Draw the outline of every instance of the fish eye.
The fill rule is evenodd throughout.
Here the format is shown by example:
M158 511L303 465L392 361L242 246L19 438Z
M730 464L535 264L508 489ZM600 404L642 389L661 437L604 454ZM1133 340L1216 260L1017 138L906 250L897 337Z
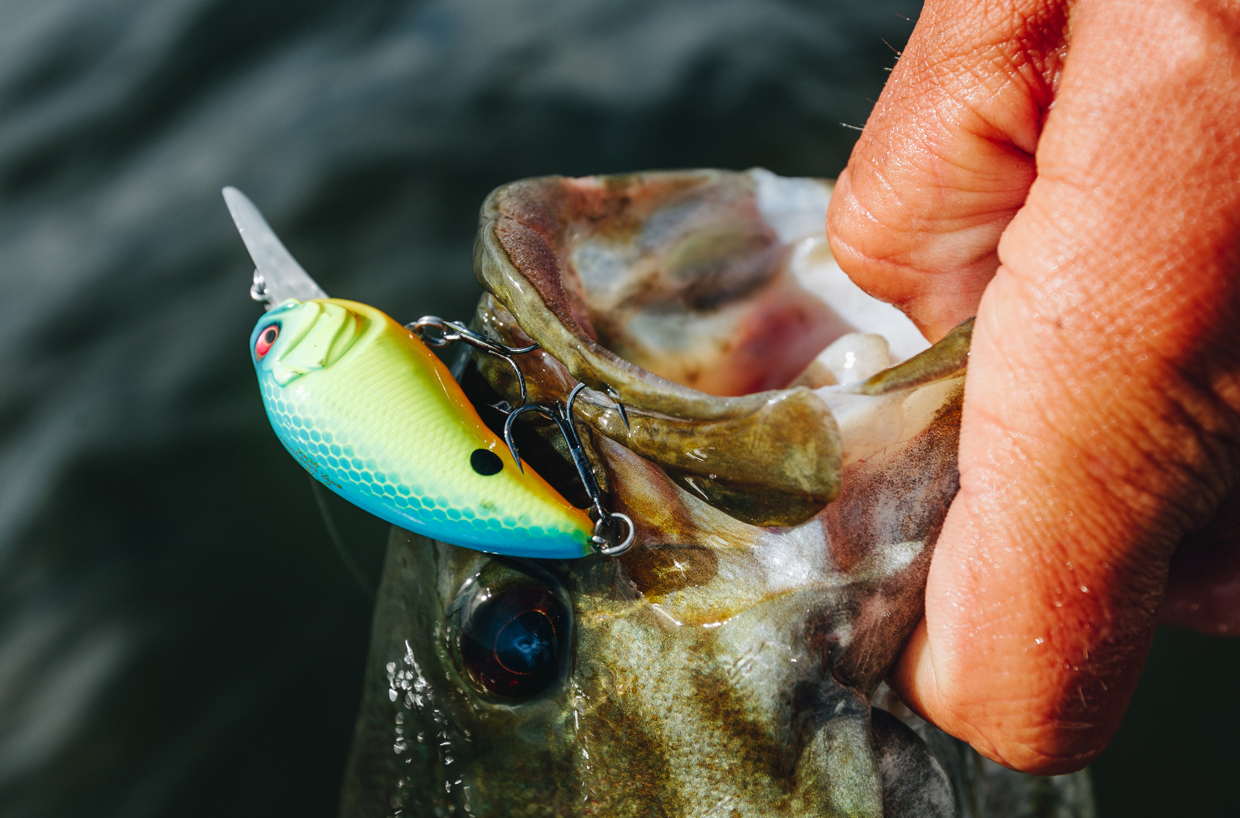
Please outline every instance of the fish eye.
M470 458L470 464L474 471L480 475L489 476L499 473L503 467L503 463L500 457L488 449L480 448L473 451Z
M504 576L497 581L480 576L456 628L456 647L461 668L472 684L482 692L510 701L522 701L534 698L552 688L560 679L567 660L570 619L566 606L552 590L528 575L501 569Z
M255 344L255 352L257 360L263 358L268 352L278 337L279 333L279 323L273 323L261 332Z

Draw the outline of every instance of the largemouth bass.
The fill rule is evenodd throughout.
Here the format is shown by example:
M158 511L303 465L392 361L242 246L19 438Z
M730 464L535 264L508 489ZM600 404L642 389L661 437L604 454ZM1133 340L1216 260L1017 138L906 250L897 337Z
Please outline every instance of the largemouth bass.
M930 349L892 309L866 299L832 263L822 231L830 183L751 173L704 171L518 182L495 191L484 206L474 263L486 290L474 326L509 345L537 342L542 350L521 361L532 400L560 400L579 382L588 386L577 414L591 459L612 505L635 520L638 544L620 559L518 560L488 556L394 529L377 607L363 700L341 808L343 818L391 816L889 816L1089 817L1094 813L1085 774L1043 780L1003 770L911 715L881 683L921 615L926 573L944 515L957 489L956 452L969 326ZM480 407L517 394L512 372L486 357L474 357L456 373L466 394ZM548 429L544 445L522 444L532 464L564 493L564 453ZM606 387L622 395L630 418L620 419Z

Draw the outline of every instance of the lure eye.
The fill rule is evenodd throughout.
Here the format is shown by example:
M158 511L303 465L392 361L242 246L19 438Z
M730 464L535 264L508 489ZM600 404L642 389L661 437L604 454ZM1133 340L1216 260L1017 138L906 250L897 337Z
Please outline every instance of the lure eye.
M277 338L279 334L279 324L270 324L259 336L255 345L255 353L257 359L261 359L267 354Z
M474 684L496 696L511 700L527 700L544 692L559 679L568 648L568 615L563 603L547 588L524 583L505 589L489 589L478 597L480 602L461 625L457 641L458 652L465 671Z

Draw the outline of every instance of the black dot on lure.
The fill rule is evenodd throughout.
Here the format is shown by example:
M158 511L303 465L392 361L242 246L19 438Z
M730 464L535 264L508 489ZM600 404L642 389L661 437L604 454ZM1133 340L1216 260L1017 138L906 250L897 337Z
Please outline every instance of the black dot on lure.
M499 473L503 467L503 463L500 457L488 449L482 449L481 448L472 452L470 459L471 467L479 474L485 476L490 476Z

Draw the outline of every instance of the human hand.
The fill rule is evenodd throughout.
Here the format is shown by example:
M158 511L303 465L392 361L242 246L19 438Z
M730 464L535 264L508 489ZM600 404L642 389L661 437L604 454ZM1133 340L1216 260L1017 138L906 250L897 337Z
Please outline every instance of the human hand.
M832 248L845 271L865 290L904 309L932 340L976 312L961 431L959 493L947 516L930 569L924 620L906 648L891 680L905 701L933 722L1006 766L1038 773L1070 772L1091 762L1113 736L1135 687L1162 604L1166 621L1222 633L1240 633L1240 119L1240 3L1233 0L930 0L836 187L827 221Z

